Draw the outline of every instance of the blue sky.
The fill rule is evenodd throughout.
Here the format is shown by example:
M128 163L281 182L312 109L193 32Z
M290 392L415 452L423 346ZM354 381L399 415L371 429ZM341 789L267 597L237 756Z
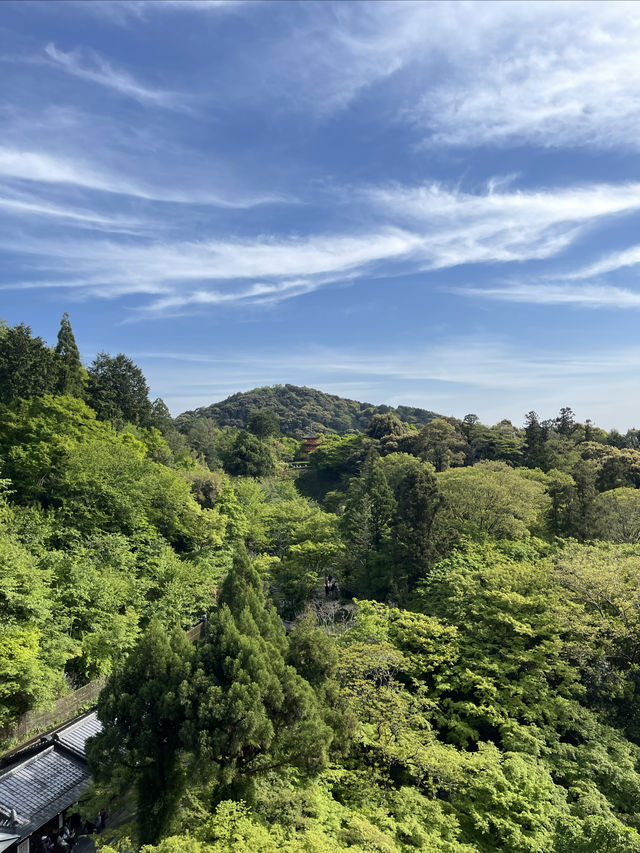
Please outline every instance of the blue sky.
M83 355L90 361L98 350L131 355L174 414L259 385L292 382L376 403L417 405L460 417L474 411L487 424L508 416L518 425L531 408L548 418L564 405L608 428L640 426L640 52L640 3L340 2L91 2L3 2L0 7L0 315L10 323L23 321L52 343L63 311L68 311Z

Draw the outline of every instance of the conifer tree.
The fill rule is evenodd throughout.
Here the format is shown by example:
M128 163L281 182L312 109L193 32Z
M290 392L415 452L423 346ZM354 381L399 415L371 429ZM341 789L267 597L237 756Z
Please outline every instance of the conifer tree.
M84 392L84 382L86 373L82 366L79 352L71 326L68 313L66 311L62 316L55 352L58 357L58 369L59 373L56 390L60 393L78 397L82 397Z
M546 430L540 423L536 412L532 410L526 414L524 430L525 436L525 464L532 468L544 466L544 446L546 438Z
M126 789L132 783L137 795L136 820L141 843L156 843L169 827L184 786L184 775L180 736L184 710L180 700L181 684L188 678L193 648L178 627L170 636L154 618L122 670L113 675L101 693L98 706L98 716L103 725L102 732L88 742L88 759L97 782Z
M258 775L295 766L311 773L322 768L333 734L323 720L317 697L310 685L285 661L288 645L286 635L274 608L266 604L260 578L244 554L237 556L221 591L218 608L210 617L206 640L200 645L187 692L187 721L184 731L184 744L196 754L197 764L214 778L218 799L231 796L251 800L254 780Z
M387 592L391 557L389 550L392 521L396 507L394 496L383 471L377 461L377 454L370 451L364 461L362 476L352 480L341 522L342 532L348 545L347 572L349 585L363 595L382 596Z
M439 491L435 477L429 470L423 469L409 469L399 485L396 496L397 508L394 527L392 535L395 558L392 592L402 598L412 589L418 579L424 576L437 555L437 550L434 532L436 515L445 501Z

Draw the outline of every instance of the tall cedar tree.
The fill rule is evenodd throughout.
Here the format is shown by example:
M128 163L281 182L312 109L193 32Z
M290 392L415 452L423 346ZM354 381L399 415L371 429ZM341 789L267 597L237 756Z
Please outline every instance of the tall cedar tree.
M189 676L193 648L181 630L176 628L170 636L154 618L121 670L113 675L101 693L98 705L98 715L103 727L101 733L87 743L88 759L97 782L123 788L133 783L137 796L136 820L141 843L156 843L168 829L184 786L184 772L180 754L180 733L184 711L180 698L181 686Z
M200 646L186 693L188 718L184 733L185 746L195 753L200 767L214 777L217 799L240 797L251 801L255 776L293 766L309 772L317 771L324 766L333 733L323 720L321 707L313 689L286 661L288 642L281 622L274 608L266 603L259 575L251 566L246 555L238 555L223 585L217 609L210 618L206 639Z
M373 455L369 453L363 466L362 478L354 478L350 486L341 522L342 534L348 546L347 571L347 586L362 595L384 598L389 588L392 563L390 551L390 537L396 505L392 491L384 474Z
M544 463L544 446L546 438L546 430L540 423L537 413L532 410L526 414L524 430L525 434L525 463L529 468L543 467Z
M392 536L395 559L391 592L402 600L408 595L419 579L425 577L429 568L439 555L434 533L436 517L444 502L435 477L431 472L424 469L409 469L399 485L396 496L397 508Z
M62 317L56 345L55 352L58 357L58 368L57 393L79 397L83 397L85 372L82 366L80 355L71 326L68 313L65 312Z

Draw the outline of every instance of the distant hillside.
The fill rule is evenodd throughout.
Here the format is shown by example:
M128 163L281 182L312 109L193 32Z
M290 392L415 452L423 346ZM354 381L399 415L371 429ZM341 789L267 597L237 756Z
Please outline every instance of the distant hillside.
M344 398L314 389L287 384L261 387L250 391L237 393L220 402L181 414L175 421L179 427L198 417L212 418L221 426L231 426L245 428L252 412L262 409L272 409L279 416L282 433L292 435L302 435L310 428L318 431L333 430L341 434L351 430L365 430L373 414L395 412L403 421L421 426L439 415L433 412L418 408L403 406L396 408L384 405L377 406Z

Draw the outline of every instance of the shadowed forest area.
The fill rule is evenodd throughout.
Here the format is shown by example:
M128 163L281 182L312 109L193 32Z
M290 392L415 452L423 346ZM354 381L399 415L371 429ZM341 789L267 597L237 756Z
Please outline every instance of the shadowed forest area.
M173 419L162 400L150 401L145 376L127 356L101 353L85 368L66 314L53 347L23 325L0 327L0 728L99 676L108 677L97 708L104 730L88 744L94 781L85 809L134 801L136 821L103 834L103 853L220 853L353 851L461 853L630 853L640 850L640 430L605 431L589 421L578 423L569 407L547 421L530 410L519 427L506 420L488 427L471 413L461 420L409 407L374 407L291 385L258 389ZM320 434L319 447L305 456L300 440L309 428ZM183 632L205 616L204 638L192 645ZM303 459L309 466L298 472L288 464Z

